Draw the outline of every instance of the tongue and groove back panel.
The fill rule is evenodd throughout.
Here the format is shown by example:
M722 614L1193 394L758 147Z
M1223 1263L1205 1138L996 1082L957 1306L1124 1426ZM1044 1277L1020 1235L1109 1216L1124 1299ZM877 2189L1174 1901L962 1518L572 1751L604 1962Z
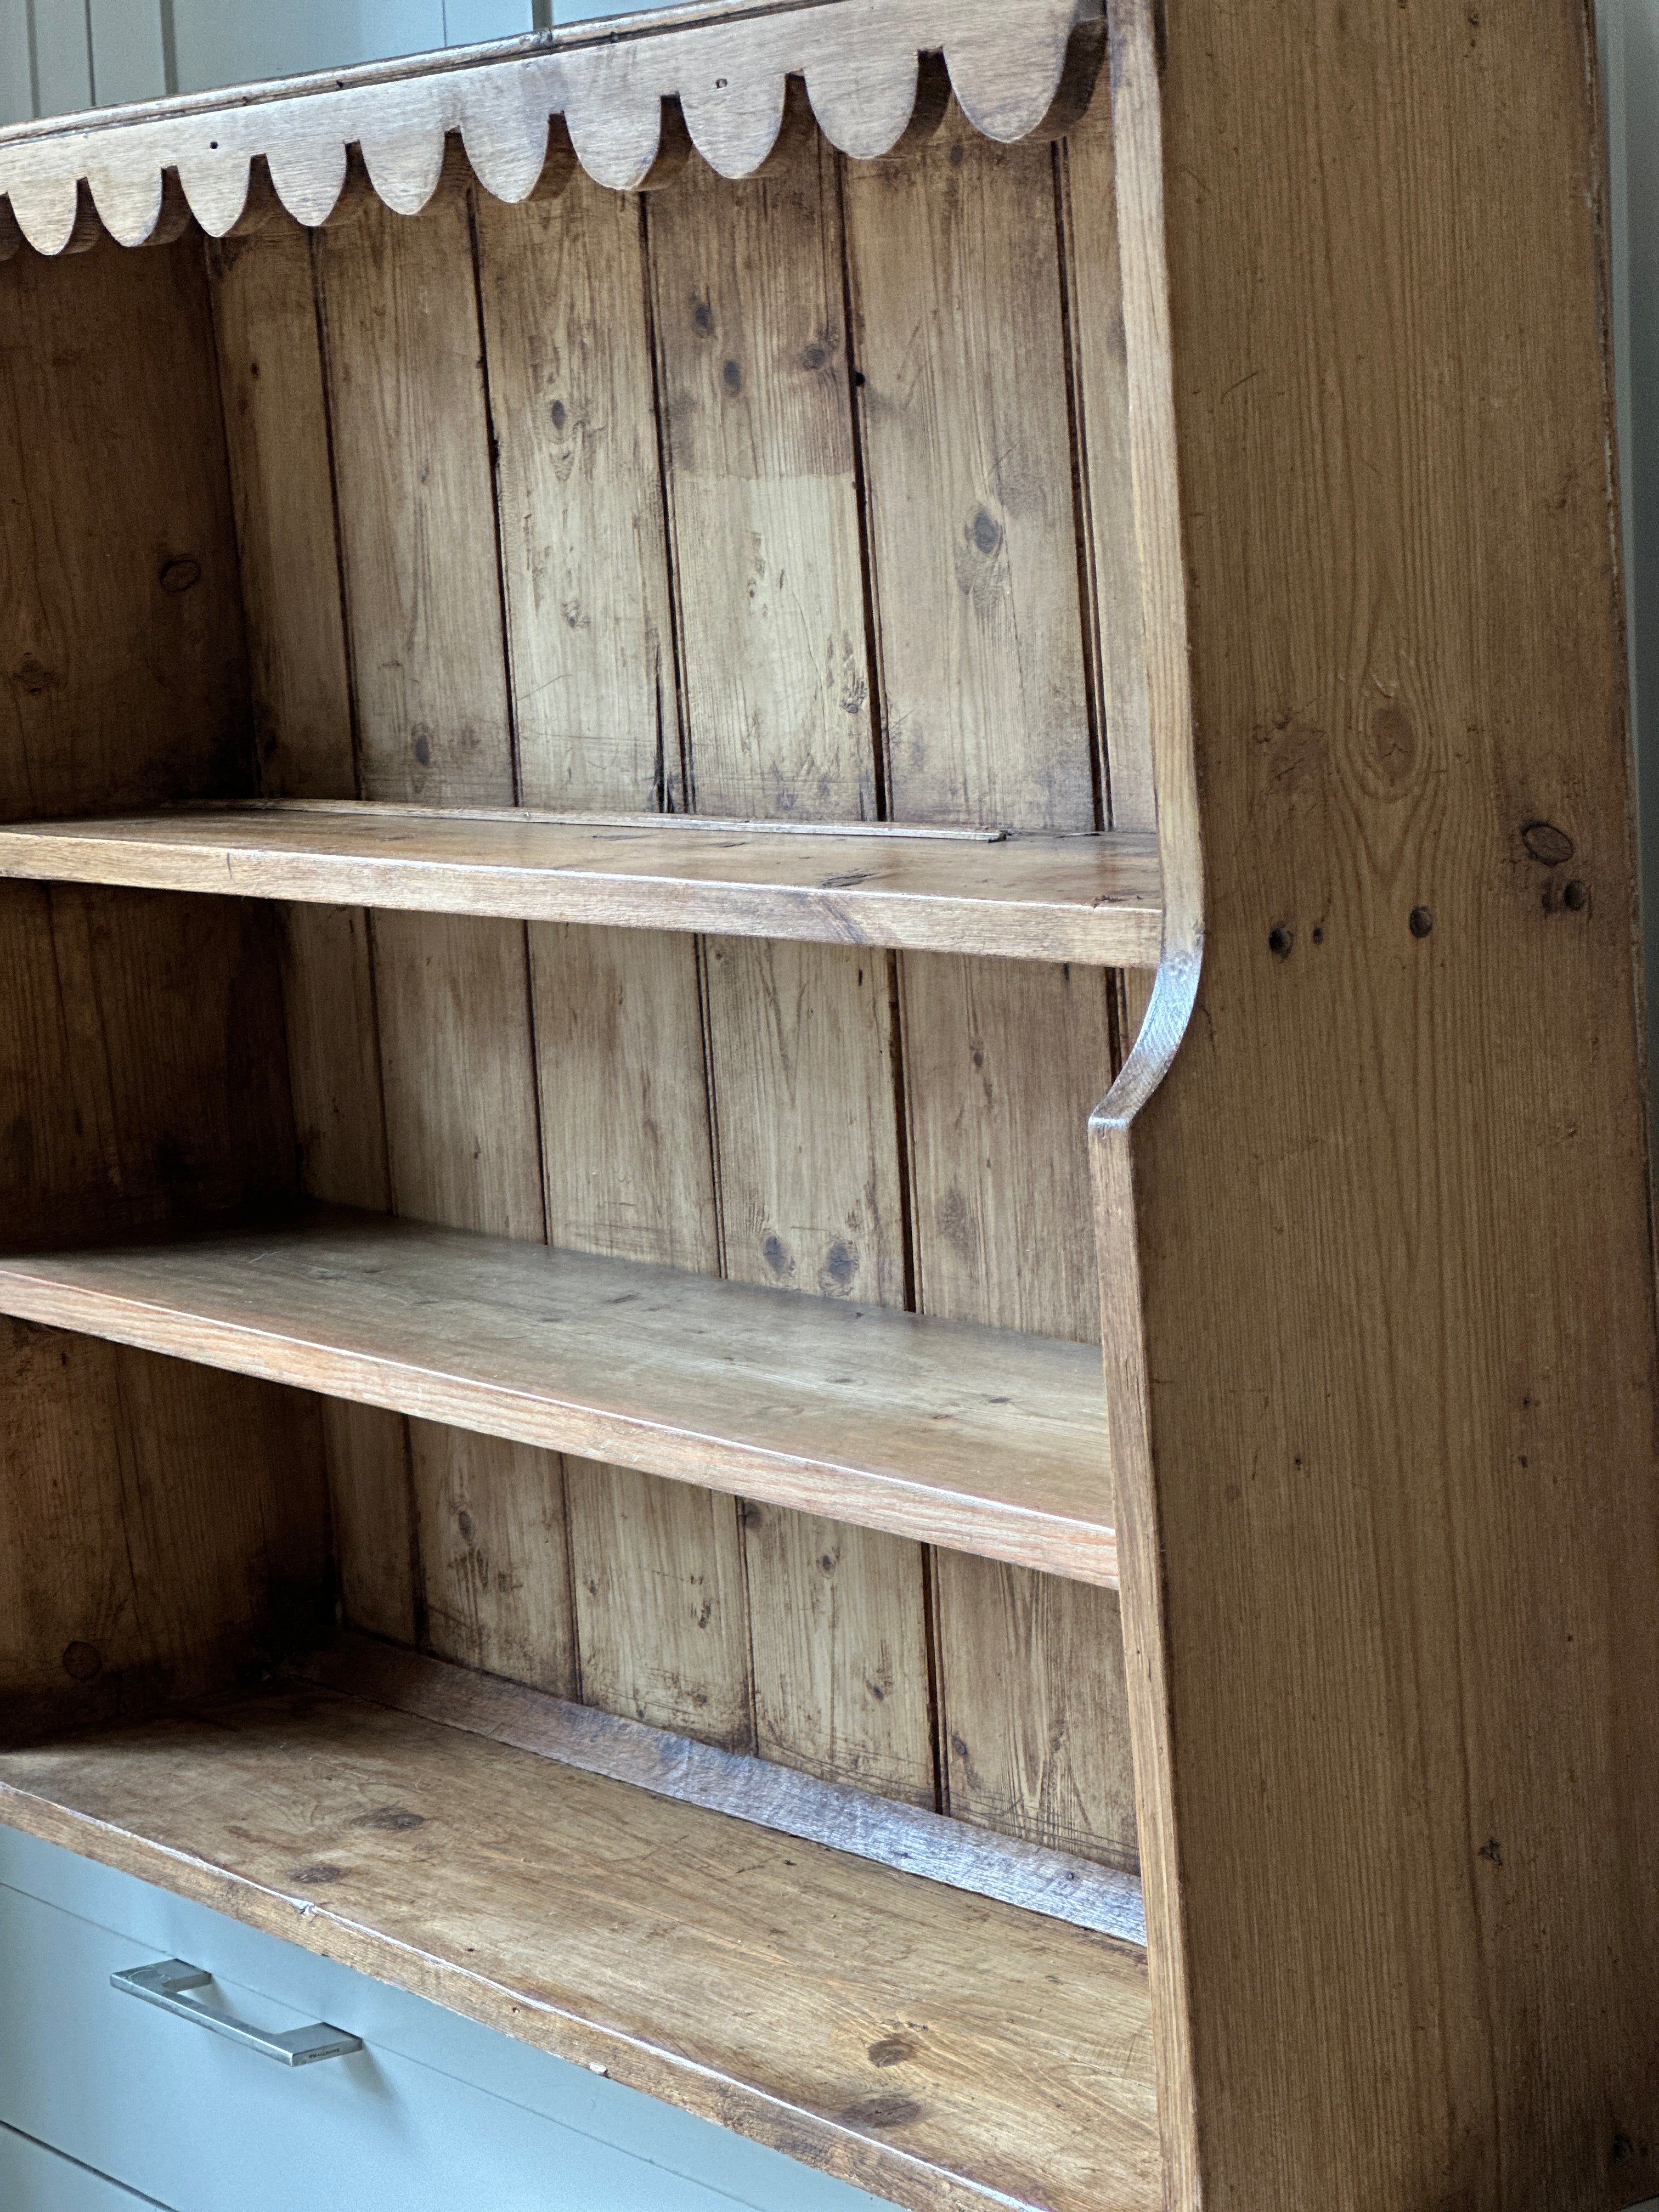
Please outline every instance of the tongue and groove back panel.
M0 503L0 600L5 630L0 705L0 819L251 789L246 672L209 297L199 243L137 256L108 249L58 264L20 252L0 270L0 403L6 496ZM0 1525L19 1535L0 1549L0 1731L10 1740L218 1685L234 1663L326 1618L329 1531L315 1406L295 1393L9 1319L1 1323ZM0 901L0 1206L11 1249L153 1227L207 1210L278 1200L295 1188L295 1163L274 936L264 909L151 893L5 883ZM156 362L167 363L167 409L156 408ZM235 1480L226 1480L227 1439L234 1439Z
M455 182L412 222L372 204L313 239L283 222L211 252L264 789L288 795L1079 829L1146 820L1146 793L1111 784L1111 732L1138 716L1111 641L1124 595L1109 522L1126 495L1114 369L1109 133L1103 94L1069 143L993 147L950 112L934 140L872 164L848 163L811 131L788 132L767 175L729 185L697 165L661 191L618 196L582 177L516 208ZM310 908L283 916L288 1036L304 1182L316 1195L700 1271L1091 1340L1098 1333L1084 1127L1115 1063L1117 979L1098 971L827 946ZM1134 1827L1116 1595L669 1482L352 1408L325 1413L345 1609L360 1626L642 1719L1068 1849L1133 1865Z

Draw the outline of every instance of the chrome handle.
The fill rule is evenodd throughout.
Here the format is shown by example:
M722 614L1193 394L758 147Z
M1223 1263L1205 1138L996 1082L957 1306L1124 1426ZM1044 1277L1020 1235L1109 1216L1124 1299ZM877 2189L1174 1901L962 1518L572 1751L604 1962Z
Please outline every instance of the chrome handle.
M112 1987L194 2021L286 2065L295 2067L362 2051L362 2039L325 2023L282 2032L266 2033L232 2016L218 2013L184 1993L210 1984L212 1974L177 1959L112 1973Z

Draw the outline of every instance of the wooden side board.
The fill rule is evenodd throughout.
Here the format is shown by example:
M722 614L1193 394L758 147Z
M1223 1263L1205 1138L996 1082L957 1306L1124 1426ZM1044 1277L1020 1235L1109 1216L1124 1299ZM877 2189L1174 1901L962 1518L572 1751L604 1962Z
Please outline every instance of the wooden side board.
M1160 2201L1145 1967L1138 1952L1099 1936L416 1717L315 1688L276 1692L143 1729L0 1759L0 1820L189 1897L811 2160L915 2212L969 2212L994 2206L1055 2212L1152 2212Z
M1012 14L995 0L715 0L603 25L579 24L527 39L303 78L0 131L0 248L26 240L43 253L84 249L103 226L125 246L177 234L191 215L211 236L258 223L279 203L304 224L319 226L371 189L395 212L414 215L438 190L455 145L490 192L512 203L567 181L575 159L605 185L630 191L672 172L693 144L714 171L730 178L754 174L810 108L833 145L866 159L939 121L946 80L978 130L1007 142L1063 128L1087 105L1103 49L1101 0L1027 0ZM942 57L943 70L921 70L921 57Z
M338 1209L322 1209L295 1222L173 1240L0 1259L0 1310L494 1436L645 1469L807 1511L1012 1559L1109 1586L1116 1579L1097 1364L1089 1347L838 1300L820 1299Z
M1188 1042L1150 1099L1121 1092L1097 1130L1109 1297L1143 1319L1146 1359L1113 1370L1114 1434L1149 1926L1171 2204L1216 2212L1510 2212L1522 2204L1613 2212L1659 2188L1659 1474L1655 1449L1655 1279L1649 1201L1595 63L1589 9L1354 9L1334 0L1169 1L1164 102L1172 351L1206 882L1204 968ZM1151 94L1150 40L1118 95ZM1180 1008L1154 1000L1150 1049Z
M1163 936L1156 837L1146 833L1015 837L848 825L808 836L794 826L668 817L557 819L520 810L500 811L280 804L112 820L37 823L0 831L0 879L109 883L286 901L957 952L1109 967L1155 967Z

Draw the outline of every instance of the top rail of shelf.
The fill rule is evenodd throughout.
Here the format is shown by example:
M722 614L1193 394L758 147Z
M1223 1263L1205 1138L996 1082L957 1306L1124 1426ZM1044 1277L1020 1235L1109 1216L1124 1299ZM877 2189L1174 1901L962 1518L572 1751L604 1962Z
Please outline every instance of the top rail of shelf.
M808 103L829 140L851 156L871 159L937 125L951 90L974 127L1002 143L1065 130L1088 104L1105 47L1101 0L704 0L611 21L587 21L499 43L15 125L0 131L0 250L23 239L46 254L76 249L104 229L125 246L174 234L191 216L213 236L253 228L282 204L301 223L317 227L370 191L397 212L416 214L439 188L452 136L458 136L475 176L495 197L513 203L560 186L579 162L600 185L627 191L665 182L695 148L720 175L753 174Z

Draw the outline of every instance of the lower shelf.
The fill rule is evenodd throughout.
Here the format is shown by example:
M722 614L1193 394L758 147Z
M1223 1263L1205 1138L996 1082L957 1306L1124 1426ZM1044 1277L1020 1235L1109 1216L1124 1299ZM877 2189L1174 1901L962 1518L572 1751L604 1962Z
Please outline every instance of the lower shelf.
M142 1726L0 1756L0 1820L222 1911L805 2159L900 2204L932 2209L1004 2204L1059 2212L1148 2212L1162 2200L1145 1955L1102 1936L354 1696L307 1681Z

